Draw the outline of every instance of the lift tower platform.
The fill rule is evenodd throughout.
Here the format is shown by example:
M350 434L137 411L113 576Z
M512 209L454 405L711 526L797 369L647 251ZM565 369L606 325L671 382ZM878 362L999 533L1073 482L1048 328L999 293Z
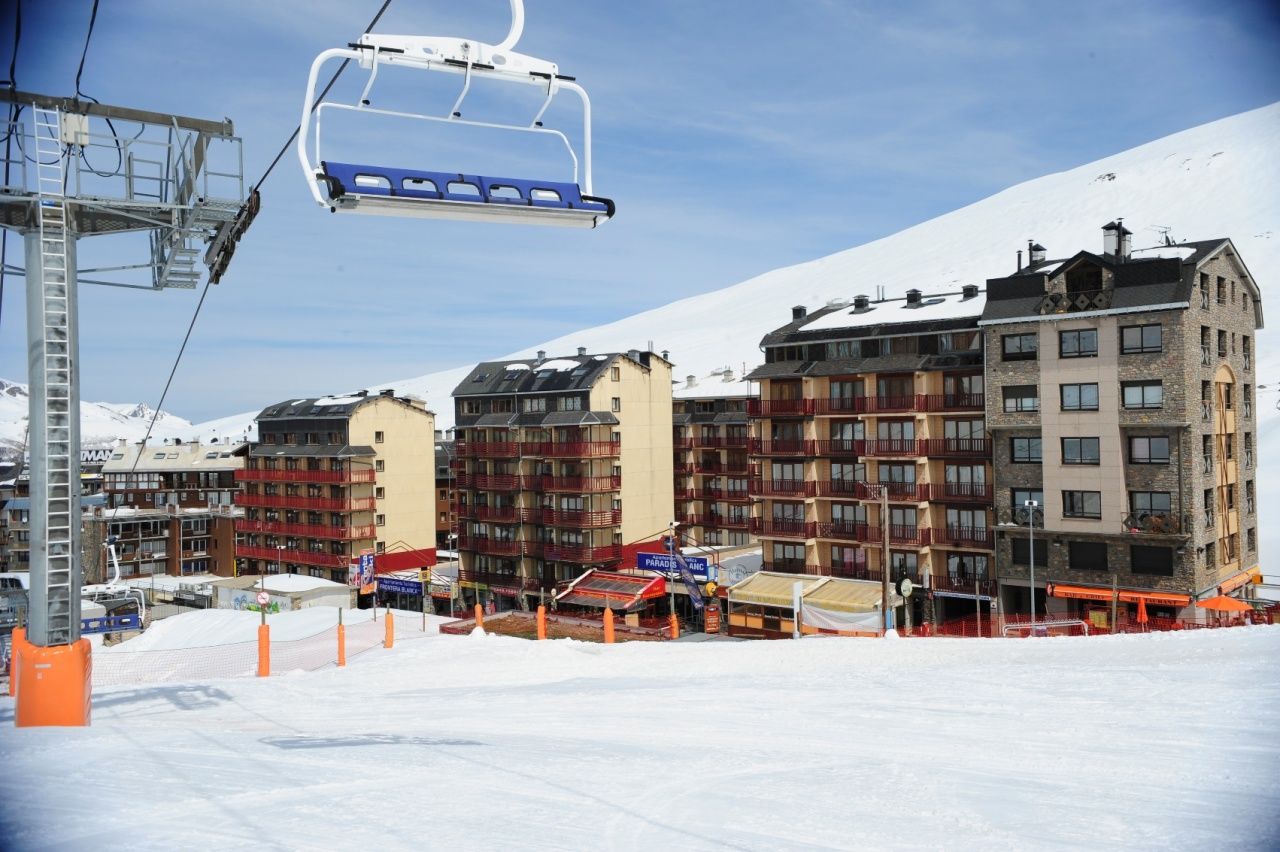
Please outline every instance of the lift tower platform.
M21 106L20 121L7 122L5 146L0 147L0 226L25 237L25 264L25 274L28 353L30 481L30 566L29 619L23 639L14 641L17 726L89 724L91 692L89 642L80 638L82 567L81 563L80 418L77 286L86 283L146 289L195 288L206 274L216 283L257 206L246 198L241 144L229 120L210 121L7 90L0 99ZM137 261L80 269L76 250L81 239L117 236L107 255Z

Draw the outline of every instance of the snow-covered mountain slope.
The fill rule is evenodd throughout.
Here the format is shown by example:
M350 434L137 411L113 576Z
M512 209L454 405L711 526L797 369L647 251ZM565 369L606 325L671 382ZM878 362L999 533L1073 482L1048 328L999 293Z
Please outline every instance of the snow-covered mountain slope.
M155 410L144 404L121 404L81 402L81 442L84 447L103 446L121 438L139 441L145 434ZM16 456L25 445L29 398L27 386L0 379L0 459ZM184 437L194 430L190 421L162 411L152 433L155 438Z

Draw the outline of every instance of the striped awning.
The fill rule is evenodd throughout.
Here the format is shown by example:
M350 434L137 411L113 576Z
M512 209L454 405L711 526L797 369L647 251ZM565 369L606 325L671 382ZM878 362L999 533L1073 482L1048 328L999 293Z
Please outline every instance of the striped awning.
M1117 589L1116 594L1117 600L1122 603L1138 603L1143 600L1148 605L1180 607L1188 606L1191 601L1191 596L1174 593L1126 589ZM1053 597L1087 600L1108 603L1112 601L1113 594L1111 588L1068 585L1055 583L1050 583L1047 587L1048 594Z

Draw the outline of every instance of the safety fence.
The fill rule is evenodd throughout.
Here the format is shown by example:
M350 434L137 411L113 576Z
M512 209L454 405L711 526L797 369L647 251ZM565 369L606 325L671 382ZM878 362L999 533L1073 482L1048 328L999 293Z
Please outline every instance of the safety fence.
M1136 619L1121 617L1113 626L1108 618L1083 616L1039 617L1033 625L1028 614L998 615L994 617L971 615L935 624L926 624L914 628L909 635L913 638L942 637L965 638L1015 638L1036 635L1052 635L1093 636L1228 628L1248 624L1271 624L1280 621L1271 612L1256 612L1233 618L1210 616L1203 620L1151 617L1140 623ZM898 628L899 635L908 636L907 630Z
M259 644L257 640L204 647L144 651L100 650L93 653L92 675L95 688L113 686L192 681L225 678L252 677L260 672ZM269 673L274 675L297 671L311 671L337 665L340 656L337 624L309 636L297 639L269 641ZM368 620L344 625L345 660L349 660L358 655L387 644L386 620L384 616L377 621ZM393 643L437 635L431 626L424 631L418 618L400 616L393 619Z

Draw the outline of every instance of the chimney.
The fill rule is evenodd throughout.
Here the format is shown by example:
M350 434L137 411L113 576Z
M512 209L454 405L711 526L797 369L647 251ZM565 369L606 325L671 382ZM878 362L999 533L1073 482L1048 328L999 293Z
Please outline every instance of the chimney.
M627 353L627 357L636 362L640 362L640 351L636 349L630 349Z
M363 398L367 397L368 393L367 389L358 391L355 395L358 397Z
M792 317L793 321L804 319L807 315L807 308L802 305L798 305L792 307Z
M580 345L577 349L577 356L585 356L587 353L587 348Z
M855 296L853 302L855 311L865 311L869 309L869 297L865 295L860 294Z
M906 302L908 307L916 307L920 304L922 295L921 290L912 288L908 290L906 294Z
M1033 241L1029 241L1028 252L1028 266L1034 266L1044 262L1046 258L1046 249L1041 245Z
M1016 254L1017 254L1016 266L1015 271L1020 271L1022 268L1022 250L1018 250Z
M669 361L669 350L662 350L661 356L664 361Z
M1104 238L1104 254L1113 256L1119 262L1128 261L1131 250L1131 233L1123 224L1123 219L1120 218L1103 226Z
M537 350L536 355L537 361L540 362L546 360L546 350Z
M726 368L723 374L723 382L731 382L735 381L734 374L733 370L730 368Z
M690 388L696 386L696 376L692 374L686 375L686 386Z
M967 300L978 297L979 292L979 287L976 285L970 284L962 286L962 299Z
M394 389L383 389L379 392L381 396L390 398L394 396Z

